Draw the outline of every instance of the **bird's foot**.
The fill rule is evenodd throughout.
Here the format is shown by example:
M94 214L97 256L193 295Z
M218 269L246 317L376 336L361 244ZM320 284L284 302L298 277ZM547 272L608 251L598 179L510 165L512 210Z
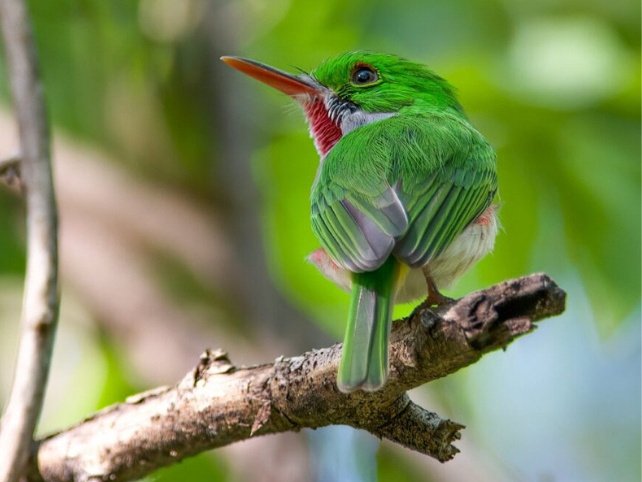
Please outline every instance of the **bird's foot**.
M423 302L416 307L414 311L419 311L423 309L430 309L437 308L454 303L456 300L452 298L444 296L439 293L435 296L432 292Z
M448 297L442 294L435 290L435 291L430 292L423 304L426 304L427 307L433 307L431 306L441 307L441 306L454 303L456 300L453 298Z
M427 275L426 280L427 285L428 295L426 299L421 306L428 308L435 307L440 307L445 305L452 304L455 300L452 298L442 295L439 291L432 277Z
M434 292L429 294L425 300L417 306L414 309L411 315L411 317L420 312L427 309L432 311L436 314L436 309L449 305L455 302L456 300L452 298L445 296L438 292L435 294Z

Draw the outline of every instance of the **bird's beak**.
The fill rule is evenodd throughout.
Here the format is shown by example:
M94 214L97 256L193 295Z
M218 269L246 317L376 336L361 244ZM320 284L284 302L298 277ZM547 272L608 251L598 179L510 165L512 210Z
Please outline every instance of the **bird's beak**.
M309 95L320 95L320 86L315 84L312 80L307 80L258 62L253 60L231 56L224 56L220 59L231 67L285 93L290 96Z

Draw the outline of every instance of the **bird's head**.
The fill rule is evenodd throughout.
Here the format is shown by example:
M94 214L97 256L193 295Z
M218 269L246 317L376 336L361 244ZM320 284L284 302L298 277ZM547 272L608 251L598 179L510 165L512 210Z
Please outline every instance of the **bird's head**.
M461 113L461 108L450 85L443 79L422 65L394 55L357 51L342 54L325 61L311 72L293 75L252 60L236 57L222 57L223 61L232 67L293 97L304 109L316 147L322 157L338 142L342 136L363 125L392 116L409 109L438 110L453 110Z

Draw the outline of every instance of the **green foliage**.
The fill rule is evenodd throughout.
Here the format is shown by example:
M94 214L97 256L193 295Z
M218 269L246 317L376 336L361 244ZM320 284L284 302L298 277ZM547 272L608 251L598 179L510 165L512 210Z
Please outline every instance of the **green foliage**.
M122 402L126 397L143 389L143 387L136 385L128 374L128 368L124 362L125 358L121 350L109 337L102 335L98 341L105 365L105 377L106 381L100 390L95 409L97 410L103 407L117 403Z
M8 194L0 191L0 273L7 274L17 274L23 272L25 263L25 248L22 241L23 229L23 220L22 222L23 211L19 209L17 201Z
M318 320L337 337L342 336L348 305L348 296L329 284L311 263L305 261L306 257L318 246L308 222L310 213L309 200L310 187L315 176L316 162L311 162L316 155L310 140L305 132L286 132L274 137L263 149L258 151L253 163L257 180L263 188L266 241L271 253L271 267L282 287L298 305ZM296 121L303 122L302 116L292 116ZM307 220L302 224L301 219Z
M405 463L400 463L398 454L386 447L382 447L377 454L378 478L381 482L408 481L413 481L432 482L434 478L427 476L424 471Z
M224 464L216 457L210 453L201 453L199 455L185 459L177 464L158 470L152 475L144 479L145 482L174 482L179 481L202 482L212 482L229 480L228 475L228 471Z

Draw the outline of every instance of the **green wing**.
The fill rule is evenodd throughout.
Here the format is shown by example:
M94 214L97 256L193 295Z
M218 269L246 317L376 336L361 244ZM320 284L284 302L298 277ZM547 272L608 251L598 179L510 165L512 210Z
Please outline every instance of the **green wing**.
M490 145L464 120L457 115L441 114L399 115L358 128L347 135L330 151L320 168L312 193L312 228L324 247L337 262L354 272L371 271L381 266L391 253L400 260L413 267L421 266L445 249L463 229L491 204L496 189L495 158Z
M379 267L387 259L394 248L396 239L407 231L408 223L405 211L396 193L391 187L387 186L370 194L351 191L336 183L331 183L316 194L312 206L312 227L321 243L333 258L353 272L371 271Z
M401 186L400 197L406 207L410 221L408 230L395 246L394 254L411 267L419 267L425 265L428 261L442 252L466 226L484 211L491 203L496 191L496 180L494 172L460 168L446 168L433 174L425 185Z

